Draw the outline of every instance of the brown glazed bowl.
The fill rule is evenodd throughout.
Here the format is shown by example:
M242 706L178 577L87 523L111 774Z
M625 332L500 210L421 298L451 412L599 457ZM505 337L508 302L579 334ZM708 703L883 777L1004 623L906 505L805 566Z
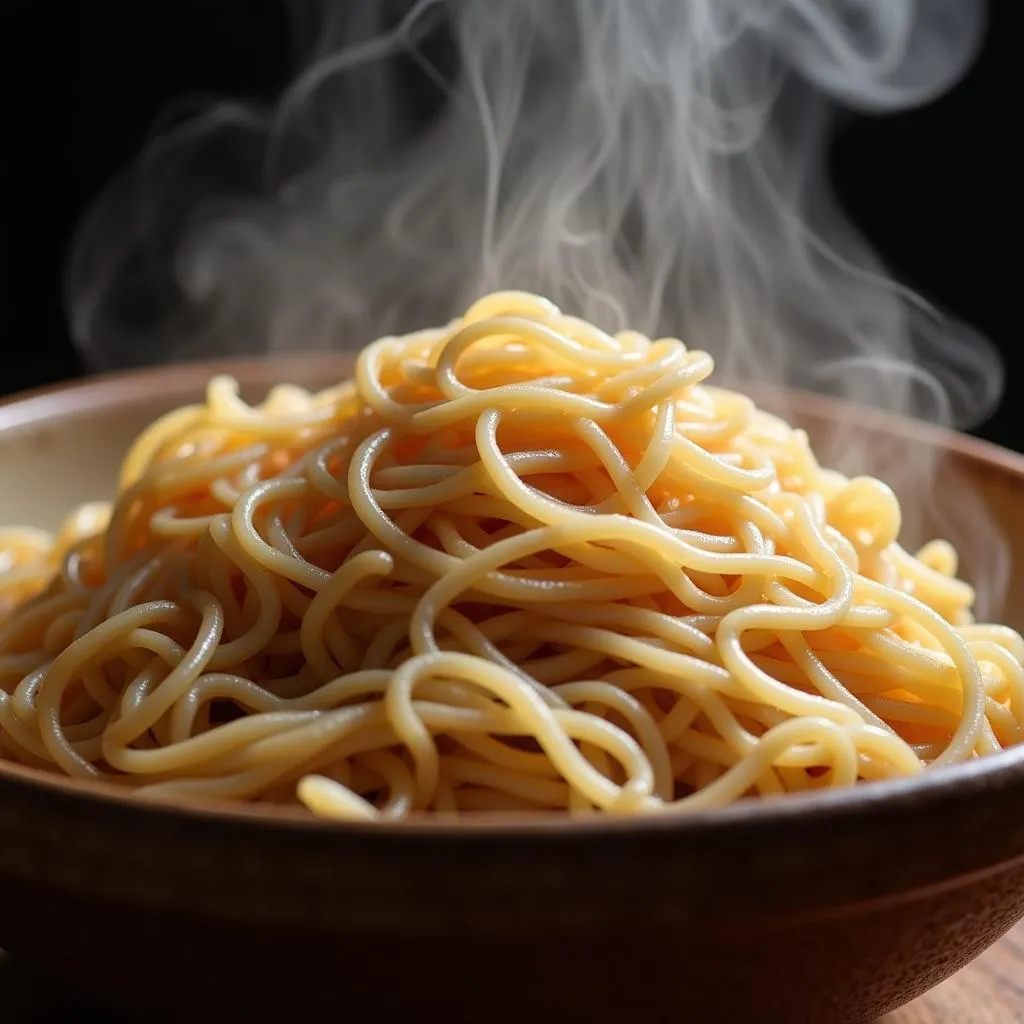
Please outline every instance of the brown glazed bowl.
M158 1019L339 1020L361 1012L385 1020L440 1013L457 1020L569 1019L744 1024L850 1024L872 1020L937 984L991 944L1024 915L1024 748L910 781L869 785L841 793L748 803L684 820L544 821L455 824L337 825L283 810L160 806L8 764L0 764L0 946L77 984L95 999ZM165 409L196 399L210 373L229 370L255 395L282 379L319 386L346 374L346 359L318 357L276 363L188 366L110 378L18 400L0 408L0 522L53 526L73 503L110 494L117 461L137 431ZM858 412L856 430L913 461L938 453L976 489L1010 539L1014 564L1024 564L1024 460L986 445L898 420ZM826 400L795 396L788 410L815 435L850 414ZM1003 618L1024 626L1024 576L1012 580Z

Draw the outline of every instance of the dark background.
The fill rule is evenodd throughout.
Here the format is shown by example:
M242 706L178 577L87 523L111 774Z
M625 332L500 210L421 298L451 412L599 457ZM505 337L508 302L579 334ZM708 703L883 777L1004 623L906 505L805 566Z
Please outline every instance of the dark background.
M261 0L177 0L173 3L92 0L65 4L38 0L0 1L0 75L4 78L0 173L0 337L6 353L0 395L74 376L81 371L67 334L61 302L61 274L69 235L90 198L138 151L159 111L183 93L205 92L271 98L290 75L288 33L281 2ZM990 30L984 51L973 72L953 93L925 109L890 118L853 120L839 135L832 159L840 198L897 274L933 301L993 338L1004 354L1011 386L1024 379L1010 307L1011 275L1019 258L1008 239L1017 210L1011 190L1020 173L1017 101L1011 98L1011 58L1017 36L1010 23L1015 3L991 0ZM1012 447L1024 450L1024 427L1014 427L1004 406L979 433Z
M60 380L82 372L67 334L61 302L61 275L69 236L87 203L118 169L135 156L159 110L179 95L198 91L271 98L289 77L288 35L281 3L268 0L175 0L171 2L0 0L0 344L5 355L0 376L0 396ZM990 33L979 63L957 90L928 108L897 117L854 120L839 135L832 159L840 198L897 274L927 297L989 335L1004 353L1011 390L1024 383L1024 359L1017 346L1020 323L1010 312L1020 256L1014 245L1020 163L1019 103L1011 89L1011 77L1019 79L1019 35L1012 27L1014 0L991 0ZM0 955L0 1015L15 1022L101 1019L60 999L59 987L17 969ZM1024 427L1015 424L1008 399L980 434L1024 451ZM56 1004L40 1005L44 994Z

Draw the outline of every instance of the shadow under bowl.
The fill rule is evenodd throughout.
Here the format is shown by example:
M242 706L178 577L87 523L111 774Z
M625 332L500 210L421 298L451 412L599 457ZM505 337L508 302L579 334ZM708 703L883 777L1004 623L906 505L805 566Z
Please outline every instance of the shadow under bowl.
M873 784L842 792L745 803L687 819L491 821L472 824L337 825L282 808L166 806L0 762L0 946L78 984L93 997L129 1010L250 1020L329 1020L360 1008L383 1019L442 1011L465 1020L543 1018L857 1024L888 1012L938 983L999 938L1024 914L1024 747L911 780ZM0 522L54 526L72 505L112 494L118 462L134 436L158 414L198 398L212 372L232 372L252 398L282 379L318 388L347 375L351 364L341 356L183 367L106 378L0 405ZM813 436L836 432L908 460L931 459L978 495L1009 542L1012 565L1024 564L1024 459L962 437L809 396L791 395L784 410ZM1024 623L1024 579L1012 578L1002 618L1017 627Z

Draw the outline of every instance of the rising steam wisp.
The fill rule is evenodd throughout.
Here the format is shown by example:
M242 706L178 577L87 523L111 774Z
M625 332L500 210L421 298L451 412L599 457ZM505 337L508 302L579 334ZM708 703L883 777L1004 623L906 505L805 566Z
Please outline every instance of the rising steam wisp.
M975 56L985 19L981 0L480 0L293 4L302 69L272 111L221 102L159 137L99 201L76 238L68 277L73 333L91 365L103 368L240 352L356 348L377 335L447 321L485 290L531 289L602 325L676 335L714 354L721 377L811 388L962 428L983 419L1000 395L1001 367L989 344L894 283L828 194L823 158L830 113L842 106L882 113L926 103L956 82ZM993 543L972 551L972 574L999 588L1006 561ZM935 467L901 460L900 496L930 494ZM969 502L941 527L955 540L976 536L980 508ZM861 453L834 437L825 458L855 472ZM873 450L870 468L886 473L884 453Z

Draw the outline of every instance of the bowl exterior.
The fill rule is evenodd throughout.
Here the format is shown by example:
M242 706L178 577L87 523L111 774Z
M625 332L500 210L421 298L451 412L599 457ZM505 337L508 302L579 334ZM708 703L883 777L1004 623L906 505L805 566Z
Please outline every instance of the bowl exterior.
M61 890L44 878L32 883L0 873L0 938L14 954L65 978L98 1003L125 1011L185 1020L201 1006L210 1019L310 1022L330 1019L343 1007L371 1007L380 1020L399 1020L410 1014L459 1011L464 1020L523 1020L528 1016L593 1020L695 1020L711 1024L747 1021L769 1024L864 1024L912 999L944 979L998 939L1024 912L1024 864L878 905L827 908L814 914L762 919L754 908L746 921L693 920L644 912L580 925L561 913L555 900L550 915L527 926L511 924L495 899L490 923L465 924L440 913L429 929L411 918L406 924L322 921L316 913L295 925L245 920L98 897L85 876L77 893ZM446 893L456 905L460 878L475 869L472 860L452 860ZM269 868L264 891L280 897L273 879L295 869L287 858ZM517 866L526 887L535 871L551 871L551 860L542 857ZM322 877L319 895L324 904L335 903L346 888ZM411 864L401 881L405 886L424 884ZM236 865L220 865L226 887ZM606 865L610 879L618 873L615 864Z
M985 949L1024 915L1024 821L1006 832L998 848L982 838L1021 804L1022 792L1000 787L966 807L942 790L933 802L896 798L816 812L639 827L487 830L340 828L294 819L263 823L241 814L176 811L0 776L0 945L73 981L96 1000L183 1020L200 1005L216 1019L311 1021L330 1019L340 1006L369 1006L385 1020L458 1006L465 1019L521 1020L530 1013L546 1019L748 1021L785 1024L865 1023L917 996ZM962 841L943 842L952 819L963 827Z

